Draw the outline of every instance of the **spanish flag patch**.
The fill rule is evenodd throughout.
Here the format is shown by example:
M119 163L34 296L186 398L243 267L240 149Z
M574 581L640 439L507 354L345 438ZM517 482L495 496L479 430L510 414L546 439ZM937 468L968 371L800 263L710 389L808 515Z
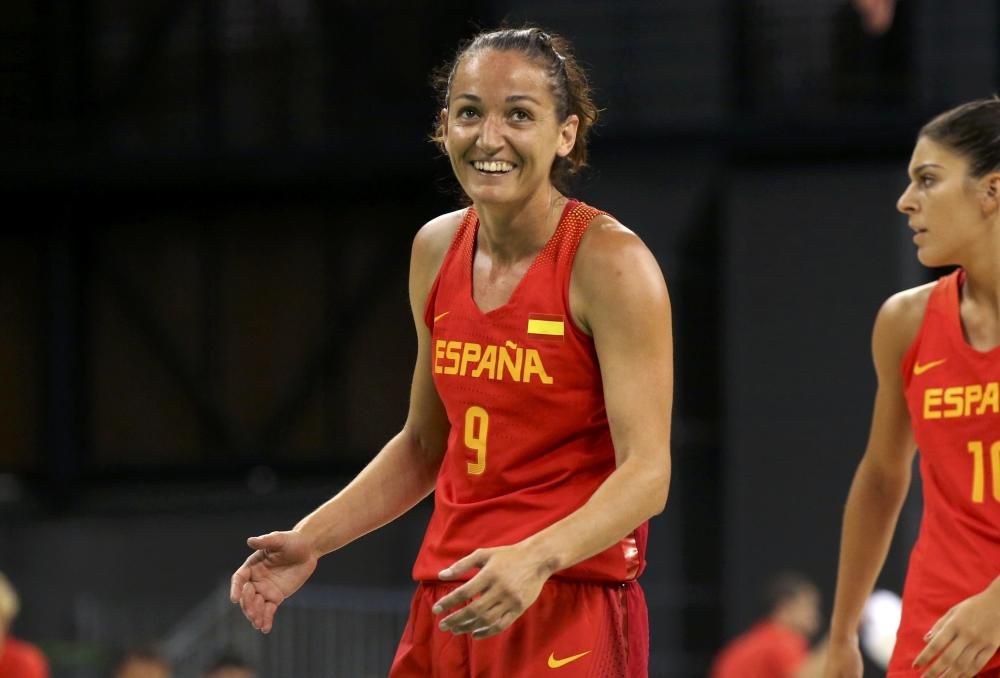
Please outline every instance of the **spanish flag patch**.
M563 337L565 332L565 317L561 315L551 315L530 313L527 326L527 334L542 337Z

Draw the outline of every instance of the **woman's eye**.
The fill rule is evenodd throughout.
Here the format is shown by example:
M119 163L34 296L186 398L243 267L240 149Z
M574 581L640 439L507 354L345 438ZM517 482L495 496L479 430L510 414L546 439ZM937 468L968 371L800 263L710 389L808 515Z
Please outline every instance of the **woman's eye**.
M922 186L926 188L931 186L934 182L934 177L927 175L922 175L919 179Z
M511 117L514 121L521 122L531 120L530 115L526 111L522 110L516 110L511 113Z
M464 108L459 110L457 117L460 119L470 119L474 118L477 114L476 110L472 108Z

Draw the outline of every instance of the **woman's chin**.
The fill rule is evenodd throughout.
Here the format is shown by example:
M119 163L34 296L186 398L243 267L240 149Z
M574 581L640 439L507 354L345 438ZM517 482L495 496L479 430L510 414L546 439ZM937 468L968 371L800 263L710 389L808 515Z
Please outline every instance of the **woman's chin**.
M928 268L938 268L948 266L956 263L934 251L933 248L922 247L917 249L917 259L922 265Z

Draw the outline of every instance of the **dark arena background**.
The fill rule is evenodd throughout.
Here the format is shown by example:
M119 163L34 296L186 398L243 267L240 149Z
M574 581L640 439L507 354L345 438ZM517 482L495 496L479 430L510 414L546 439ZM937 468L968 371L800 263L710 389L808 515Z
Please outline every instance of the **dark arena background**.
M827 620L835 581L841 512L852 473L864 449L874 385L869 342L875 311L891 292L934 278L916 262L905 219L894 210L916 131L933 113L996 90L1000 18L995 1L899 0L891 27L879 34L865 29L853 3L840 0L601 0L386 2L291 0L6 0L0 6L0 568L20 592L22 609L11 632L42 647L57 678L107 677L121 652L150 646L170 660L176 677L195 677L224 649L242 655L267 677L385 676L413 591L408 574L430 512L429 500L393 524L324 559L310 583L280 610L271 636L256 635L227 597L228 576L248 556L245 537L285 528L344 485L403 423L415 347L405 275L412 236L425 221L460 204L450 167L427 137L437 110L429 74L479 27L531 22L568 36L592 77L602 115L576 196L613 214L642 237L658 258L672 293L676 347L673 476L667 510L652 521L645 585L651 611L651 676L703 677L718 647L757 618L762 584L777 570L797 570L818 583ZM899 592L920 509L915 486L879 585Z

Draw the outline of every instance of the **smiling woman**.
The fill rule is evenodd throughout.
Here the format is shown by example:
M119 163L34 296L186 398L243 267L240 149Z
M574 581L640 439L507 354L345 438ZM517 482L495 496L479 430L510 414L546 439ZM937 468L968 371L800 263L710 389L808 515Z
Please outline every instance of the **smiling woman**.
M568 123L572 128L573 139L568 151L557 153L549 168L550 181L559 191L568 192L570 179L587 165L589 132L598 119L599 112L591 98L591 89L586 75L573 56L568 40L535 29L493 31L480 34L460 47L454 58L436 73L434 81L442 109L432 137L446 153L445 134L449 127L449 114L455 120L474 124L481 121L483 100L480 96L465 89L466 82L454 83L460 64L465 67L467 59L488 54L504 54L526 60L531 67L517 74L528 79L517 92L509 95L512 100L503 102L509 109L510 122L526 124L536 120L539 113L550 115L556 123ZM526 110L518 103L530 103L535 110ZM489 92L497 92L489 83L481 82ZM494 76L513 73L500 69ZM477 69L473 69L473 75L488 75Z
M434 490L435 508L412 573L418 586L390 675L394 678L471 676L512 678L536 676L558 668L563 676L646 677L649 647L646 604L638 579L644 567L648 519L664 509L669 486L673 356L669 296L657 263L643 242L610 215L568 197L567 180L586 163L586 135L597 116L585 77L564 40L534 27L483 32L464 46L441 74L441 108L435 134L472 206L430 220L414 238L410 274L410 295L418 347L408 417L402 429L348 487L303 519L294 529L248 540L255 551L233 576L231 596L255 627L269 632L277 606L309 578L319 558L393 519Z

